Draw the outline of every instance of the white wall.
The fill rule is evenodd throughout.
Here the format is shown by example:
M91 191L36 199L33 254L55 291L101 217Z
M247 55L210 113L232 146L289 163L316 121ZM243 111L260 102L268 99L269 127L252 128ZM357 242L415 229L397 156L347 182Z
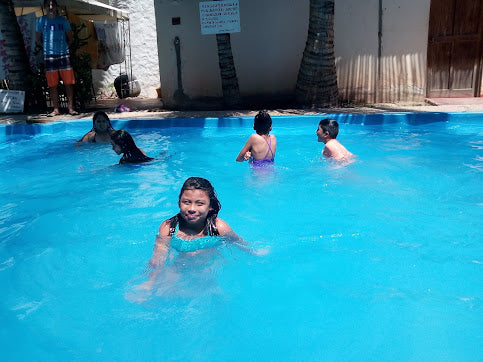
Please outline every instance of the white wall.
M141 97L157 98L156 88L160 87L156 27L153 0L106 0L101 2L129 11L130 15L131 50L133 75L137 78L141 87ZM93 70L93 79L95 89L105 87L113 83L115 78L119 75L120 69L120 65L112 65L108 71L98 70ZM126 69L123 63L122 70Z
M377 73L378 41L378 0L366 0L360 4L357 2L349 0L337 0L335 4L335 22L334 26L335 42L335 49L339 91L343 98L353 100L360 100L368 96L374 96Z
M183 88L186 95L191 97L214 96L220 96L222 92L219 88L220 78L218 71L218 62L216 42L214 36L201 36L199 18L198 2L178 0L155 0L156 20L158 35L158 46L159 64L163 101L169 105L174 93L178 89L176 57L174 42L176 36L180 37L180 50ZM173 17L180 17L180 25L172 25Z
M245 95L280 93L293 93L304 48L307 34L309 10L309 1L278 0L275 4L269 1L252 1L240 0L240 13L242 32L232 34L232 46L239 78L241 92Z
M335 50L340 93L346 100L366 102L405 100L422 100L426 91L426 55L430 0L383 0L381 57L378 56L379 43L378 36L379 0L335 0ZM310 0L240 0L241 33L231 33L231 43L242 96L286 95L294 92L299 67L307 35ZM174 36L179 36L181 41L181 63L184 92L191 98L222 96L215 35L201 35L198 2L186 0L154 0L158 38L159 67L163 99L167 105L173 102L173 95L177 88L176 56L173 42ZM181 25L171 25L172 17L181 17Z
M241 33L231 33L231 44L241 93L245 96L256 95L267 95L293 92L306 39L309 9L307 1L279 0L275 2L268 1L240 0ZM173 102L173 95L177 88L177 77L176 56L173 40L177 35L181 41L181 64L184 93L191 98L210 97L222 97L216 39L216 35L201 35L198 2L178 0L155 0L155 4L158 39L159 66L164 102L169 105ZM172 25L172 17L180 17L181 25Z
M381 91L383 95L381 101L396 99L409 100L422 100L426 94L427 68L427 51L429 22L430 0L383 0L383 25L382 60L381 67L382 71L381 80Z
M378 58L379 41L378 36L379 10L379 0L368 0L361 2L354 0L336 0L335 13L335 42L339 87L342 96L352 101L379 102L399 100L420 100L425 97L426 89L426 66L427 44L430 0L382 0L382 18L381 59ZM378 66L380 60L380 71Z

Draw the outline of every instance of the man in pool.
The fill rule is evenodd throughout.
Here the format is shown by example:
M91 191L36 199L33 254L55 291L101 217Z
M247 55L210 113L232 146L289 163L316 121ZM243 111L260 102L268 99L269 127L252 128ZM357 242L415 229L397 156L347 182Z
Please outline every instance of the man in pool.
M316 132L318 138L318 142L324 142L325 146L322 153L326 158L332 158L339 161L346 160L350 160L355 156L347 150L341 143L336 140L339 131L339 127L338 122L332 119L324 119L319 122L318 128Z

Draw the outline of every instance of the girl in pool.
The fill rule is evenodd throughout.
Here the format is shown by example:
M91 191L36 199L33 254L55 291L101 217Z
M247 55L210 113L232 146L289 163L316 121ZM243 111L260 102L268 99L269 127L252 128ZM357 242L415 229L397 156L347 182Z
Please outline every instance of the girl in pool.
M172 243L175 248L182 248L177 251L190 251L212 247L213 242L204 243L199 240L195 242L190 242L196 239L202 238L208 240L210 236L223 236L239 240L240 239L229 226L229 225L217 216L221 206L214 189L210 182L204 178L196 177L190 177L184 182L179 195L178 204L180 212L174 216L164 221L159 228L159 236L174 237L180 242ZM220 239L215 242L221 243Z
M161 223L154 247L153 254L149 262L150 268L153 269L149 276L149 280L139 286L138 289L150 290L157 277L162 273L164 264L170 254L170 250L178 251L181 258L199 255L227 242L239 243L239 247L247 250L242 239L236 235L227 223L217 216L221 206L214 189L208 180L198 177L190 177L184 183L181 189L178 200L179 213Z
M108 116L105 112L99 111L94 114L93 119L93 125L92 129L81 138L76 144L80 146L83 142L100 143L111 143L111 133L115 131L112 126L110 120Z
M232 243L242 250L260 256L267 254L268 249L252 249L233 231L227 223L217 216L221 206L214 189L208 180L198 177L190 177L184 183L181 189L178 200L179 213L161 223L156 239L152 257L148 263L151 270L147 281L139 285L135 289L151 292L156 280L164 271L164 283L171 288L180 276L179 270L173 270L172 266L164 270L165 262L173 257L170 251L179 252L178 257L183 261L178 266L202 265L214 256L208 253L224 243ZM139 295L134 298L138 301L145 300L146 296Z
M242 162L248 160L253 166L264 165L269 165L273 164L277 145L277 141L275 136L269 134L272 129L272 121L270 115L265 111L261 111L255 116L253 129L257 132L251 135L235 160L238 162Z
M136 145L131 135L127 131L119 130L115 131L111 134L111 141L113 150L119 155L122 153L123 155L119 162L120 164L131 163L140 163L147 162L153 160L153 158L149 157L145 154L143 150L139 149Z

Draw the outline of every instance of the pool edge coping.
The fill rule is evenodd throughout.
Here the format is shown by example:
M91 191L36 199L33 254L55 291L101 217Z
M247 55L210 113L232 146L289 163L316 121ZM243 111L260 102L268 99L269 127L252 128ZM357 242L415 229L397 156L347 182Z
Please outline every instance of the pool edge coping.
M369 113L329 113L294 115L272 115L273 120L284 120L296 118L313 119L315 125L323 118L334 118L341 124L379 125L401 123L407 125L414 125L441 122L448 122L460 118L483 117L483 111L424 112L405 112ZM241 127L239 128L252 127L253 116L216 116L212 117L182 117L148 118L139 117L129 118L110 118L116 129L157 128L191 127L212 128ZM0 124L0 142L4 142L12 138L25 137L30 137L43 134L52 134L64 131L69 129L82 127L84 133L88 131L89 125L92 121L89 117L79 119L67 119L44 123L8 124ZM420 119L424 115L424 122Z

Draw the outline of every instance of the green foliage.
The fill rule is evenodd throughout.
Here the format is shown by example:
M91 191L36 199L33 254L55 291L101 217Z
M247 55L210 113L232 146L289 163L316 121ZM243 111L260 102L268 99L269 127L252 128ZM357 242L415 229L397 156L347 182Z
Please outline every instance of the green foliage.
M44 66L42 62L37 68L33 69L29 75L31 84L31 86L28 97L29 101L29 111L41 110L45 110L47 108L46 99L48 95L48 90L47 81L45 75Z
M100 87L97 91L97 97L98 97L102 99L110 99L117 98L117 93L113 83L110 83L110 84L103 87Z
M30 73L28 74L29 78L30 85L31 85L26 95L26 99L28 99L28 104L27 106L29 111L43 111L47 109L47 104L46 102L49 95L46 77L45 76L45 70L43 62L40 62L36 67L32 68ZM37 59L39 55L43 54L43 48L37 44L33 51L35 59Z
M91 101L93 95L92 92L92 83L91 62L91 58L89 54L85 53L81 53L80 55L75 55L71 57L71 63L74 71L74 75L76 80L75 90L76 100L79 104L81 110L85 108L85 104Z
M89 54L78 50L87 44L90 35L84 38L80 37L81 31L85 29L86 25L70 24L73 32L73 40L70 46L71 64L73 68L76 81L75 89L76 101L81 110L85 108L85 104L91 101L93 96L92 77L91 58Z

